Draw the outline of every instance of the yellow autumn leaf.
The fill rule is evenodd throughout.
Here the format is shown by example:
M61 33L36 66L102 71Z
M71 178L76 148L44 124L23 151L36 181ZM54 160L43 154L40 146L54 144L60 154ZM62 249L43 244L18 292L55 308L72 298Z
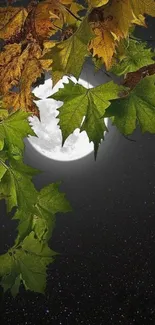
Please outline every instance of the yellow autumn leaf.
M5 93L13 86L17 86L19 80L21 76L24 65L28 57L28 52L26 51L21 52L21 44L13 43L15 44L10 44L6 45L4 49L0 54L0 91L1 93Z
M74 0L60 0L61 3L65 5L71 4L73 1Z
M78 17L78 13L79 11L84 9L84 7L80 4L75 1L71 0L59 0L59 16L57 20L56 18L52 26L56 26L56 27L62 29L64 24L70 25L77 24L78 20L74 16ZM51 15L51 19L52 17L52 13L54 13L50 11Z
M79 4L76 2L72 2L70 6L69 5L69 10L76 16L78 17L78 13L79 11L84 9L84 7L80 4ZM70 25L75 24L77 21L77 19L71 15L68 11L66 11L65 16L65 22Z
M117 38L126 37L128 34L129 28L134 18L133 12L131 7L130 0L126 0L122 1L123 0L119 0L111 3L104 11L104 21L106 22L107 30L108 28L109 32L113 32L117 37Z
M53 61L51 69L52 69L52 73L53 85L55 85L63 76L64 75L74 75L77 79L79 76L86 57L88 55L88 51L87 47L90 40L94 35L92 34L90 26L88 22L88 18L86 17L82 22L79 27L73 35L64 41L58 42L56 42L56 45L41 59L45 60L48 59L52 59Z
M27 8L29 14L24 27L27 35L27 40L29 41L33 39L34 38L41 44L43 41L56 33L58 29L61 29L66 21L66 16L68 16L68 11L65 9L68 8L72 4L72 0L46 0L38 3L34 6L30 3Z
M93 49L93 56L97 56L103 59L103 63L105 63L107 70L110 69L111 65L111 60L114 53L115 47L115 41L113 36L105 27L104 23L98 23L94 29L94 31L96 36L91 42L89 48L90 50Z
M29 91L28 96L25 91L18 93L11 91L9 91L8 93L3 96L3 102L4 108L11 111L15 111L19 109L27 112L31 112L34 115L38 117L39 117L39 113L37 105L32 101L35 100L35 97L34 97L32 92L30 92Z
M65 23L69 24L70 25L74 23L75 23L76 19L69 13L67 9L69 9L73 14L77 15L79 10L82 10L84 7L76 2L72 0L45 0L37 5L34 16L34 21L36 33L38 37L44 39L55 34L57 30L62 28Z
M22 7L12 7L10 6L6 8L5 7L1 8L0 6L0 38L5 39L9 39L14 35L16 35L20 33L25 21L28 14L26 9Z
M134 13L137 18L139 15L143 15L146 14L151 16L155 16L155 1L153 0L130 0L131 6Z
M104 5L108 3L109 0L88 0L89 6L92 7L99 7Z
M60 1L51 0L53 1L47 0L44 1L39 3L38 4L35 10L34 17L34 21L36 33L40 39L44 39L48 37L53 35L57 30L58 29L54 26L54 22L58 20L61 20L61 25L63 25L62 19L63 21L63 19L61 11L63 10L63 8L59 2Z
M132 24L136 24L146 26L144 14L148 14L155 17L155 2L152 0L136 0L138 1L130 0L118 0L116 1L111 1L104 9L102 13L102 21L98 20L93 22L93 14L91 14L91 25L95 34L96 34L96 38L92 40L88 48L93 52L93 56L97 55L98 57L102 58L108 70L111 67L113 55L115 51L115 48L120 40L127 37L129 33L129 29Z
M46 40L48 41L44 41L43 44L44 48L42 53L40 63L41 61L42 68L47 71L48 71L51 66L51 65L53 61L52 59L48 59L44 60L42 58L46 53L49 53L47 52L57 44L55 42L51 40Z
M47 69L50 62L45 62L40 59L42 55L42 51L38 43L28 44L23 52L21 44L10 44L5 47L5 51L0 54L1 56L3 53L3 60L1 60L2 65L0 72L0 91L3 96L4 109L10 109L10 105L14 111L19 109L27 111L31 111L34 114L38 115L38 110L36 105L33 101L34 97L31 91L31 86L44 71L45 67ZM17 86L17 91L15 92L12 91L12 86ZM46 49L44 49L45 53L50 47L46 43ZM11 55L7 56L8 51Z
M38 4L34 11L34 18L33 16L34 21L35 31L39 39L43 40L46 38L51 36L55 34L57 30L63 28L63 25L66 23L70 25L74 23L75 23L76 19L69 13L67 9L69 9L73 14L77 15L78 11L84 8L83 6L71 0L45 0L45 1L38 3Z
M145 16L141 15L142 14L138 15L138 16L137 18L133 12L133 14L134 17L132 21L134 24L142 26L147 27L145 20Z
M35 96L31 92L32 85L45 70L48 71L53 59L45 60L40 60L42 56L48 52L56 44L52 41L48 40L48 36L52 34L51 30L53 26L50 17L49 9L53 9L52 19L58 19L59 9L65 10L64 6L59 2L55 0L48 0L43 3L39 3L34 6L32 4L27 7L23 29L22 30L24 38L21 38L18 43L9 44L5 45L0 53L0 93L3 97L4 108L9 110L10 106L14 111L19 109L32 112L38 116L38 109L36 105L33 101ZM7 22L10 27L10 19L14 27L14 19L17 24L17 17L19 17L19 12L23 12L23 7L19 10L13 8L11 17L8 12L8 18ZM7 37L10 37L14 32L19 30L21 23L20 20L17 28L13 27ZM12 90L13 86L17 87L17 91Z

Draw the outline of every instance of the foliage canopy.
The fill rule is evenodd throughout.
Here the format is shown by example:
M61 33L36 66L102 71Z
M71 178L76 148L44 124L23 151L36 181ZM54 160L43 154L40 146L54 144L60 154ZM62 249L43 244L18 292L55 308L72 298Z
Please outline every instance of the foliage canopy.
M16 296L22 283L25 289L43 293L46 286L46 267L53 262L57 253L52 250L48 244L55 226L55 216L57 212L65 213L71 211L71 207L64 194L59 190L60 182L51 184L38 191L33 184L32 179L39 171L23 163L24 142L23 138L29 135L35 135L28 122L28 117L33 114L39 118L38 106L34 103L37 99L32 92L32 87L40 81L45 72L49 72L55 85L64 75L73 76L78 79L87 58L91 58L96 71L104 65L106 73L110 72L117 76L121 76L123 81L117 84L112 81L90 89L84 87L71 81L56 93L49 97L63 102L59 110L59 123L63 138L62 146L70 134L77 128L87 133L89 140L94 142L94 155L96 159L99 146L104 136L104 132L107 128L104 122L104 117L109 117L122 134L129 136L139 124L142 132L155 133L155 53L146 43L134 37L134 31L136 24L147 28L146 15L155 16L155 0L85 0L83 5L77 0L30 0L27 6L17 5L16 0L8 0L5 6L0 7L0 198L5 200L8 213L16 208L13 218L18 220L18 234L13 247L0 256L0 268L1 284L4 291L11 290L12 295Z

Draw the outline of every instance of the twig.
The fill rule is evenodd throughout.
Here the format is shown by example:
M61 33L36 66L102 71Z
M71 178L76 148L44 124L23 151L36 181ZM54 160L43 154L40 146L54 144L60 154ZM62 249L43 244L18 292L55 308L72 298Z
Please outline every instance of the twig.
M53 23L53 25L57 28L62 31L64 31L64 29L62 29L62 28L58 26Z
M69 11L71 10L66 7L64 8L76 19L80 21L82 21L82 19L76 16L76 15L71 12L73 11Z

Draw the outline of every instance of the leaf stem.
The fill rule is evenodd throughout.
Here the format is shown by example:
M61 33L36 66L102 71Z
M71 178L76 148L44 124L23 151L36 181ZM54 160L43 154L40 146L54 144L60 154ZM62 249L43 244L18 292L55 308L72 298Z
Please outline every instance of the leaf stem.
M62 28L58 26L53 23L54 26L62 31L64 31L63 28Z

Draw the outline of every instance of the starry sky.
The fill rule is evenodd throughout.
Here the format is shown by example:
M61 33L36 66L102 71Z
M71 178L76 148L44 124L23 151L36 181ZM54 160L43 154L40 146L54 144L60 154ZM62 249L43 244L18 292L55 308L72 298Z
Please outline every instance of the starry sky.
M43 173L34 177L34 183L37 189L41 189L45 185L62 179L61 190L65 192L73 208L73 212L65 214L57 214L56 225L50 245L53 249L61 254L48 269L46 296L26 291L22 287L20 293L15 299L9 294L1 295L0 310L0 324L5 325L62 325L115 325L119 324L126 325L144 325L155 324L155 175L155 135L143 134L137 129L130 138L136 141L128 141L113 126L109 125L109 131L100 147L96 163L94 160L93 153L80 160L69 162L55 162L38 154L26 140L26 145L24 161L34 167L41 169ZM0 253L4 252L13 244L16 233L16 222L11 221L6 212L5 204L3 199L0 203L1 212L0 245ZM148 30L137 28L137 36L141 35L145 39L149 39L152 46L153 30L155 24L150 18Z

